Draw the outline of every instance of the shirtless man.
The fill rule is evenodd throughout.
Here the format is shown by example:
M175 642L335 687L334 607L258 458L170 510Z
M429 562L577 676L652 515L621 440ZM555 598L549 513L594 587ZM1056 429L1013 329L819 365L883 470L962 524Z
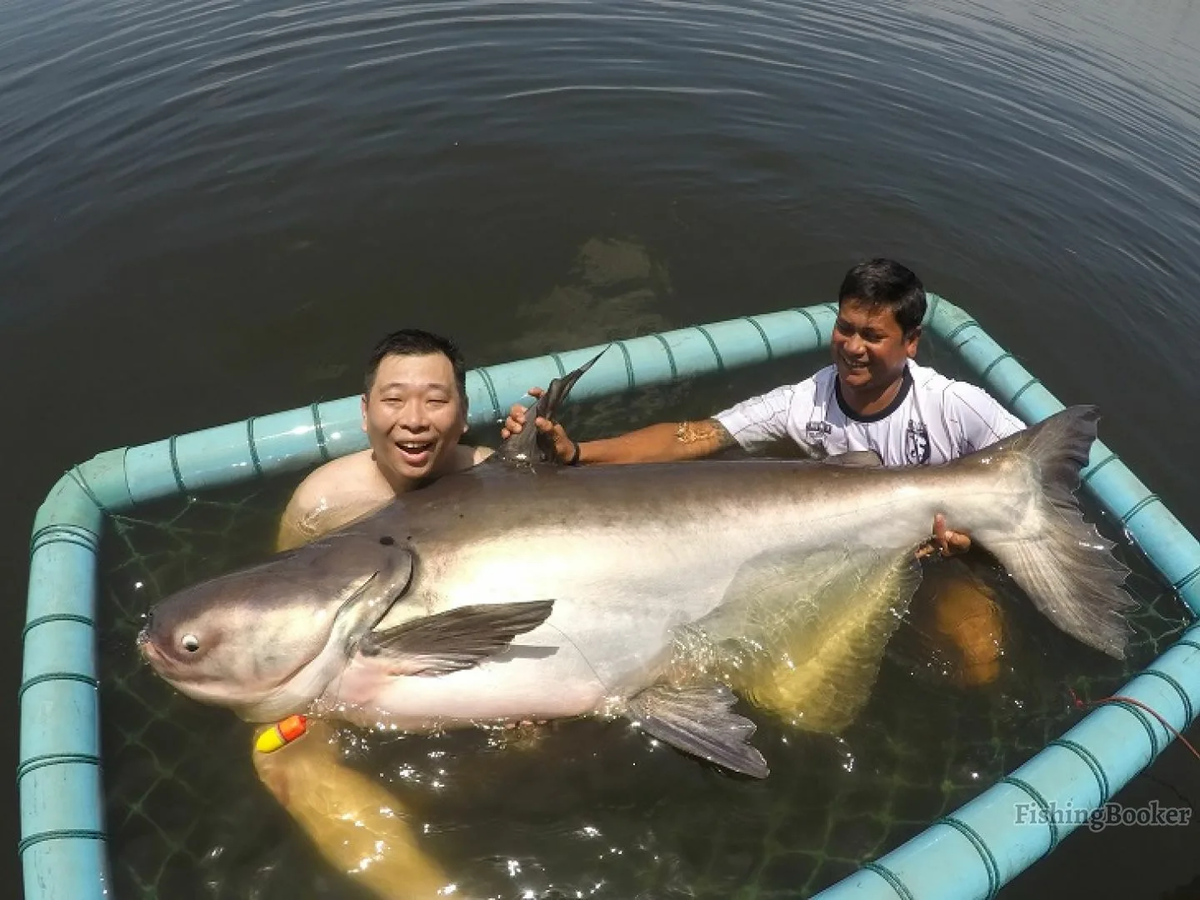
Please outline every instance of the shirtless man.
M294 548L382 507L400 494L482 461L494 451L458 444L468 427L464 361L457 347L447 339L418 329L403 329L383 337L369 358L361 403L362 423L370 448L329 462L311 472L295 491L282 516L277 543L278 550ZM397 796L343 762L334 725L312 718L299 741L273 752L252 751L255 769L262 783L303 829L326 860L355 883L388 900L413 900L439 895L451 881L437 862L421 851L414 815ZM263 726L255 730L256 738L275 726Z
M462 446L458 443L468 428L464 359L451 340L419 329L404 329L389 334L379 342L369 358L361 402L362 426L370 444L369 448L326 463L309 474L294 492L281 518L277 549L290 549L383 507L399 494L421 486L444 474L469 468L491 455L490 448Z

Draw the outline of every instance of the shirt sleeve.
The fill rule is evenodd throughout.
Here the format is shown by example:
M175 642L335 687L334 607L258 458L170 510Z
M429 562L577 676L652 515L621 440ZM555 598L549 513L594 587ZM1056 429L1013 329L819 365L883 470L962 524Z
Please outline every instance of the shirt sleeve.
M960 455L971 453L1025 428L1026 424L1010 412L984 390L964 382L954 382L948 393L951 400L948 411L957 424L956 431L961 442Z
M713 418L721 424L744 450L750 451L767 446L788 438L788 422L792 406L796 396L797 385L785 385L769 392L743 401L717 414Z

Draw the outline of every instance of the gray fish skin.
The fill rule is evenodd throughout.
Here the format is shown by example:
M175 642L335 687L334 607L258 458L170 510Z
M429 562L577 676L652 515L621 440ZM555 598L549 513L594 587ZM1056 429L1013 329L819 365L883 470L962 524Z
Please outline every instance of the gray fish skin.
M625 713L681 748L750 774L765 775L765 763L743 744L754 726L726 709L734 698L719 687L662 684L678 631L756 598L738 595L764 560L805 559L833 548L889 560L909 556L926 540L937 512L996 556L1044 614L1073 637L1112 656L1122 657L1128 634L1121 612L1133 602L1121 587L1127 571L1110 553L1111 544L1084 522L1072 494L1095 434L1096 410L1079 406L947 466L897 469L806 461L738 460L574 468L536 465L485 464L404 495L375 515L260 566L191 588L159 604L139 641L155 670L186 695L234 708L245 718L261 722L304 710L378 727L420 730L489 722Z

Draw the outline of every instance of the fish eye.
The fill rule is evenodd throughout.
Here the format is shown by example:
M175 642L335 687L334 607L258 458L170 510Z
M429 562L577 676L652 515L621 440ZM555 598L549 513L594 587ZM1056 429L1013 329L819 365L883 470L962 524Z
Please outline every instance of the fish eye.
M193 634L185 634L181 640L181 644L184 649L190 653L194 653L199 649L200 645L198 637Z

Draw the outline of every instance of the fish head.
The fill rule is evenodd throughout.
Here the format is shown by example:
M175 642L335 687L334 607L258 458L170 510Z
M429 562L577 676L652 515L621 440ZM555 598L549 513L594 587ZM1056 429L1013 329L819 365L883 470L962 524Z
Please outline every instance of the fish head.
M136 641L142 655L156 673L182 693L201 702L232 708L249 721L269 721L304 709L344 667L356 644L383 616L408 585L414 568L411 551L358 533L322 541L277 556L262 564L220 576L174 593L152 608Z

